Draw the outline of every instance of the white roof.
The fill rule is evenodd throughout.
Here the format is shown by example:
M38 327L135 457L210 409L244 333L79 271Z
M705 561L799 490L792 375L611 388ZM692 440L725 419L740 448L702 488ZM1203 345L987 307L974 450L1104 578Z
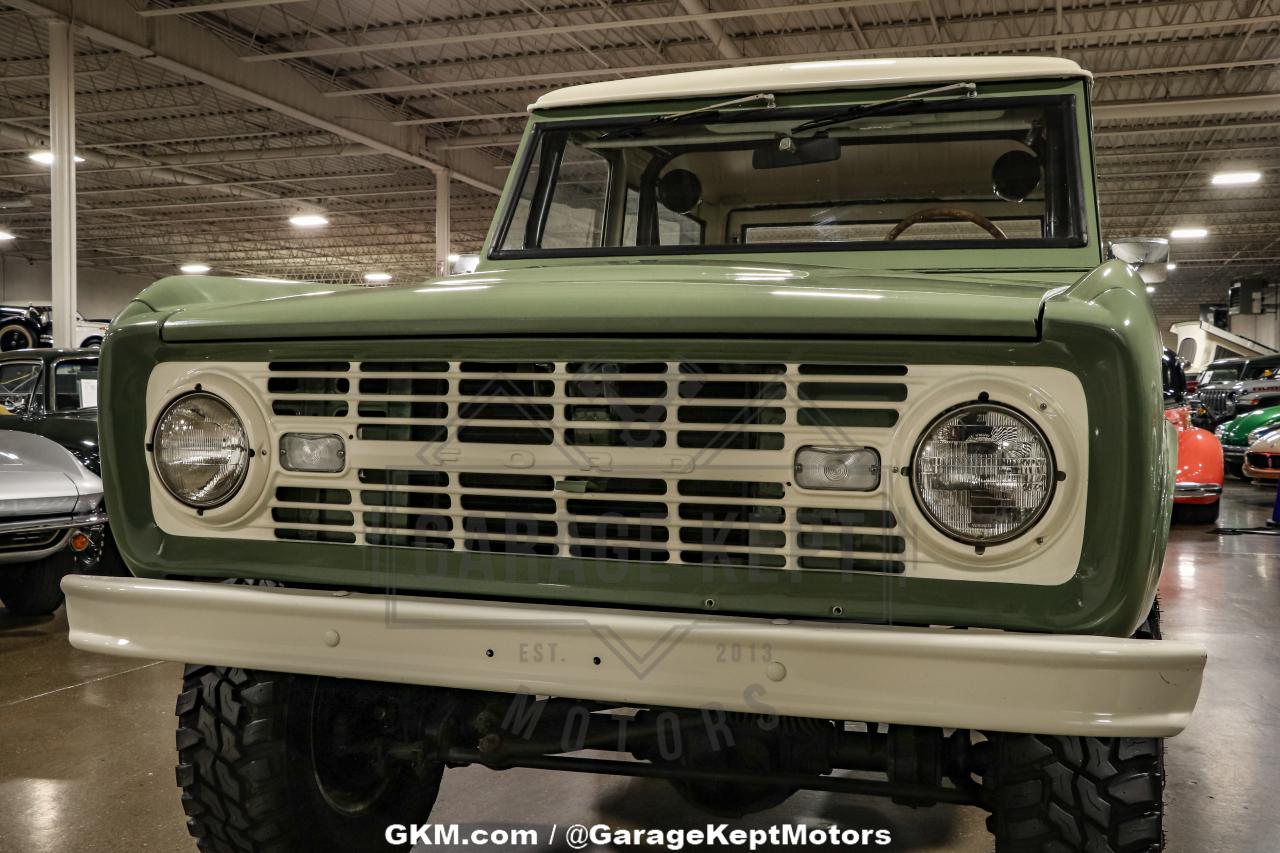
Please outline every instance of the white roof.
M1024 79L1091 77L1075 62L1061 58L1027 56L975 57L954 57L855 59L744 66L632 78L572 86L546 93L530 106L530 110L618 102L838 88L887 87L918 84Z

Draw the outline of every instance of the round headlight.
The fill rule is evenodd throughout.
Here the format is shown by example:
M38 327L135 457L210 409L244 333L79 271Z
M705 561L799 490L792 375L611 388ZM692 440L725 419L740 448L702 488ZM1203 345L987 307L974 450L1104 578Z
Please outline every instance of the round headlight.
M197 392L182 397L171 403L158 420L153 437L153 451L157 473L164 486L179 500L193 507L204 509L218 506L231 498L240 489L247 473L250 454L247 435L242 421L224 401L210 394Z
M916 502L930 522L947 536L974 546L998 544L1020 536L1040 518L1050 501L1056 480L1056 468L1051 448L1042 432L1030 421L1009 407L984 403L973 403L954 408L940 415L923 433L913 457L911 478Z

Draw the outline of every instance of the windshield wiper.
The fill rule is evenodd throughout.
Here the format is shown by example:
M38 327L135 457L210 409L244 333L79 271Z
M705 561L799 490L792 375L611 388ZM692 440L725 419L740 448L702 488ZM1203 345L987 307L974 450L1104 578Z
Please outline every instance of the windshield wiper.
M865 117L886 113L903 106L915 106L924 103L924 97L952 92L962 92L961 99L976 98L976 84L971 82L952 84L908 94L877 102L846 107L817 117L797 125L790 130L791 134L820 129Z
M693 117L707 118L716 115L724 108L759 101L763 102L763 109L775 108L776 102L775 96L769 93L758 93L690 110L657 116L638 125L601 134L600 141L615 138L633 136L654 127L679 123Z

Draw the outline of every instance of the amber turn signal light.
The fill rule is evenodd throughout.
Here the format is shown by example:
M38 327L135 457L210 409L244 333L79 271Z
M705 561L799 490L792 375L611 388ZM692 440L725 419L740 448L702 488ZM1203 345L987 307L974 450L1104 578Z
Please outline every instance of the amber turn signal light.
M70 538L70 546L73 551L78 552L83 552L90 546L91 540L89 536L82 531L77 530L73 532Z

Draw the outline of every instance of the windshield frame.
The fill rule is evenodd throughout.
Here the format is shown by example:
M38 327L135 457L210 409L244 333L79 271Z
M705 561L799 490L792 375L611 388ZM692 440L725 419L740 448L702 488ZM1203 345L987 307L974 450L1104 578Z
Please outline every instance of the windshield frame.
M706 256L772 255L783 261L796 255L875 256L885 268L1091 268L1101 261L1097 240L1097 198L1092 165L1093 148L1089 128L1087 92L1078 80L1047 87L1044 81L1021 81L1013 85L979 87L980 96L959 102L949 98L939 99L936 112L951 112L988 109L999 106L1062 106L1063 128L1060 137L1065 146L1065 166L1070 173L1068 188L1073 236L1062 238L1018 238L1006 240L909 240L897 245L889 241L823 241L654 246L614 246L543 249L502 248L515 224L521 192L542 148L538 145L547 133L604 125L615 129L646 124L667 105L619 104L608 110L560 110L552 114L533 114L488 237L484 259L503 262ZM777 109L802 115L829 113L833 107L855 106L861 101L873 102L892 96L892 89L867 92L829 92L815 101L814 94L778 96ZM725 113L760 114L761 107L748 106ZM936 111L928 101L915 111ZM919 263L929 253L935 253L934 263ZM965 263L971 258L985 257L982 263ZM1025 252L1038 253L1034 262Z
M96 411L98 406L87 406L62 408L57 406L56 387L58 368L67 363L74 362L96 362L101 372L100 356L75 354L61 357L53 361L46 369L43 383L45 395L47 399L46 405L49 412L65 414L79 412Z

